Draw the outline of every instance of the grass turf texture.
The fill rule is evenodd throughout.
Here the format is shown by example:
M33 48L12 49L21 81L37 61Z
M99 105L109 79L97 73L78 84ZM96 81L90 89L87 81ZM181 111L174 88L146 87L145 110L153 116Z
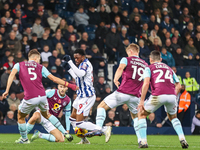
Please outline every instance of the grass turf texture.
M109 143L105 143L105 138L104 136L100 137L96 137L88 138L92 144L88 145L77 145L76 143L80 142L80 138L79 138L74 135L74 140L71 142L66 141L63 143L57 143L49 142L45 140L41 139L38 139L29 144L15 144L14 141L19 138L19 134L0 134L0 149L7 150L41 150L39 149L48 150L52 150L65 149L67 150L72 149L76 150L80 149L91 150L95 149L116 150L129 150L138 149L137 139L135 135L112 135L110 140ZM162 150L175 150L182 149L181 147L177 136L171 136L165 135L167 136L159 135L149 135L148 138L149 149L153 150L157 149ZM199 136L186 136L187 141L189 144L189 149L199 150L200 148L199 140ZM29 136L28 134L29 140L32 135L33 134L29 134Z

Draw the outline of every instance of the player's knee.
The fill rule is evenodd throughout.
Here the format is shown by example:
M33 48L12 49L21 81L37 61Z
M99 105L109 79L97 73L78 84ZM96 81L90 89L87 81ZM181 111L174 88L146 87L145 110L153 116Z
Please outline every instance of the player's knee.
M31 122L36 122L40 117L40 113L39 112L35 112L33 115L31 120L33 121Z

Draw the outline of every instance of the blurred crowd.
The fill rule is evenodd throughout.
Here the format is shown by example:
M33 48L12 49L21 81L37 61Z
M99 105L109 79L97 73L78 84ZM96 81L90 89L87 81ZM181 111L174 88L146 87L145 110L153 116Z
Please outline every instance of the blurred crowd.
M94 70L94 84L96 91L97 99L91 113L90 119L95 120L96 107L106 96L112 92L110 87L106 82L110 80L108 77L108 64L118 64L122 57L127 56L125 49L131 43L137 43L140 47L140 57L149 63L149 55L152 50L157 50L161 52L163 62L167 64L171 67L180 66L200 66L200 0L0 0L0 74L1 80L0 85L0 90L2 93L5 89L8 77L15 63L28 60L28 52L32 49L37 49L41 54L41 64L45 66L52 74L67 81L74 82L71 77L62 66L62 57L66 54L70 55L73 60L73 53L76 48L81 48L86 51L86 56L92 63ZM0 95L0 124L16 124L17 119L16 112L21 99L23 99L23 90L17 75L12 84L8 99L3 99ZM106 124L112 124L116 126L131 126L132 122L126 104L108 112L108 118ZM46 89L56 88L56 85L48 79L43 78L43 84ZM72 100L77 96L69 89L68 94ZM99 76L99 70L103 70L103 76ZM190 83L184 80L184 84ZM114 122L112 118L117 118Z

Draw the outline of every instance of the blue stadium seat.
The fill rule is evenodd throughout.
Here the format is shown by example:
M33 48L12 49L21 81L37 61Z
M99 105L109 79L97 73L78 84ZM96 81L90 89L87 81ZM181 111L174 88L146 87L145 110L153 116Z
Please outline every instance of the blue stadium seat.
M129 39L130 44L131 43L135 43L135 36L130 36Z
M88 32L93 32L93 34L96 30L96 27L93 25L89 25L85 27L85 31Z
M94 40L95 38L95 33L93 32L87 32L88 34L88 39L90 40Z
M122 4L122 10L127 10L129 14L131 13L130 10L131 7L130 6L131 0L121 0Z
M74 12L65 11L63 16L66 20L68 24L69 25L73 25L74 21L74 16L73 18Z
M66 4L68 3L68 0L59 0L59 3Z

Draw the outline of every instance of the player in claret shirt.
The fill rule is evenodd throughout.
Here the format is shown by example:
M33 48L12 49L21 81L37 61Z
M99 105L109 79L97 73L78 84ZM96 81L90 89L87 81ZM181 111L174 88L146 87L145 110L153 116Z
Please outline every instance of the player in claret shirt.
M46 95L45 90L42 83L42 77L47 77L54 82L68 87L74 90L78 90L78 87L56 77L51 74L45 67L40 64L40 53L36 50L31 50L28 55L29 61L23 62L22 62L15 64L11 73L9 76L6 89L2 96L5 98L8 96L9 90L15 76L19 71L19 78L24 90L24 94L25 96L20 105L19 104L18 119L18 125L21 136L21 140L17 140L16 143L30 143L30 142L27 137L27 130L25 121L25 117L36 107L39 107L40 111L44 118L48 119L57 129L61 131L68 140L71 141L73 140L73 137L66 132L66 131L59 121L55 116L50 114L48 111L49 110L48 103Z
M139 124L139 133L141 137L141 142L139 142L139 148L148 148L147 140L146 135L147 124L146 123L146 118L149 114L154 112L155 111L160 107L164 105L169 119L171 122L175 130L179 137L179 138L182 148L188 148L188 144L185 138L180 121L179 120L176 115L177 113L177 105L176 96L179 92L181 88L181 86L179 82L179 80L176 75L170 67L163 63L161 63L162 60L161 55L159 51L152 51L150 55L150 64L152 64L145 68L144 77L144 83L142 87L142 91L141 98L140 102L138 106L139 114L138 112ZM147 92L149 88L149 83L151 87L152 93L149 99L144 104L144 100Z

